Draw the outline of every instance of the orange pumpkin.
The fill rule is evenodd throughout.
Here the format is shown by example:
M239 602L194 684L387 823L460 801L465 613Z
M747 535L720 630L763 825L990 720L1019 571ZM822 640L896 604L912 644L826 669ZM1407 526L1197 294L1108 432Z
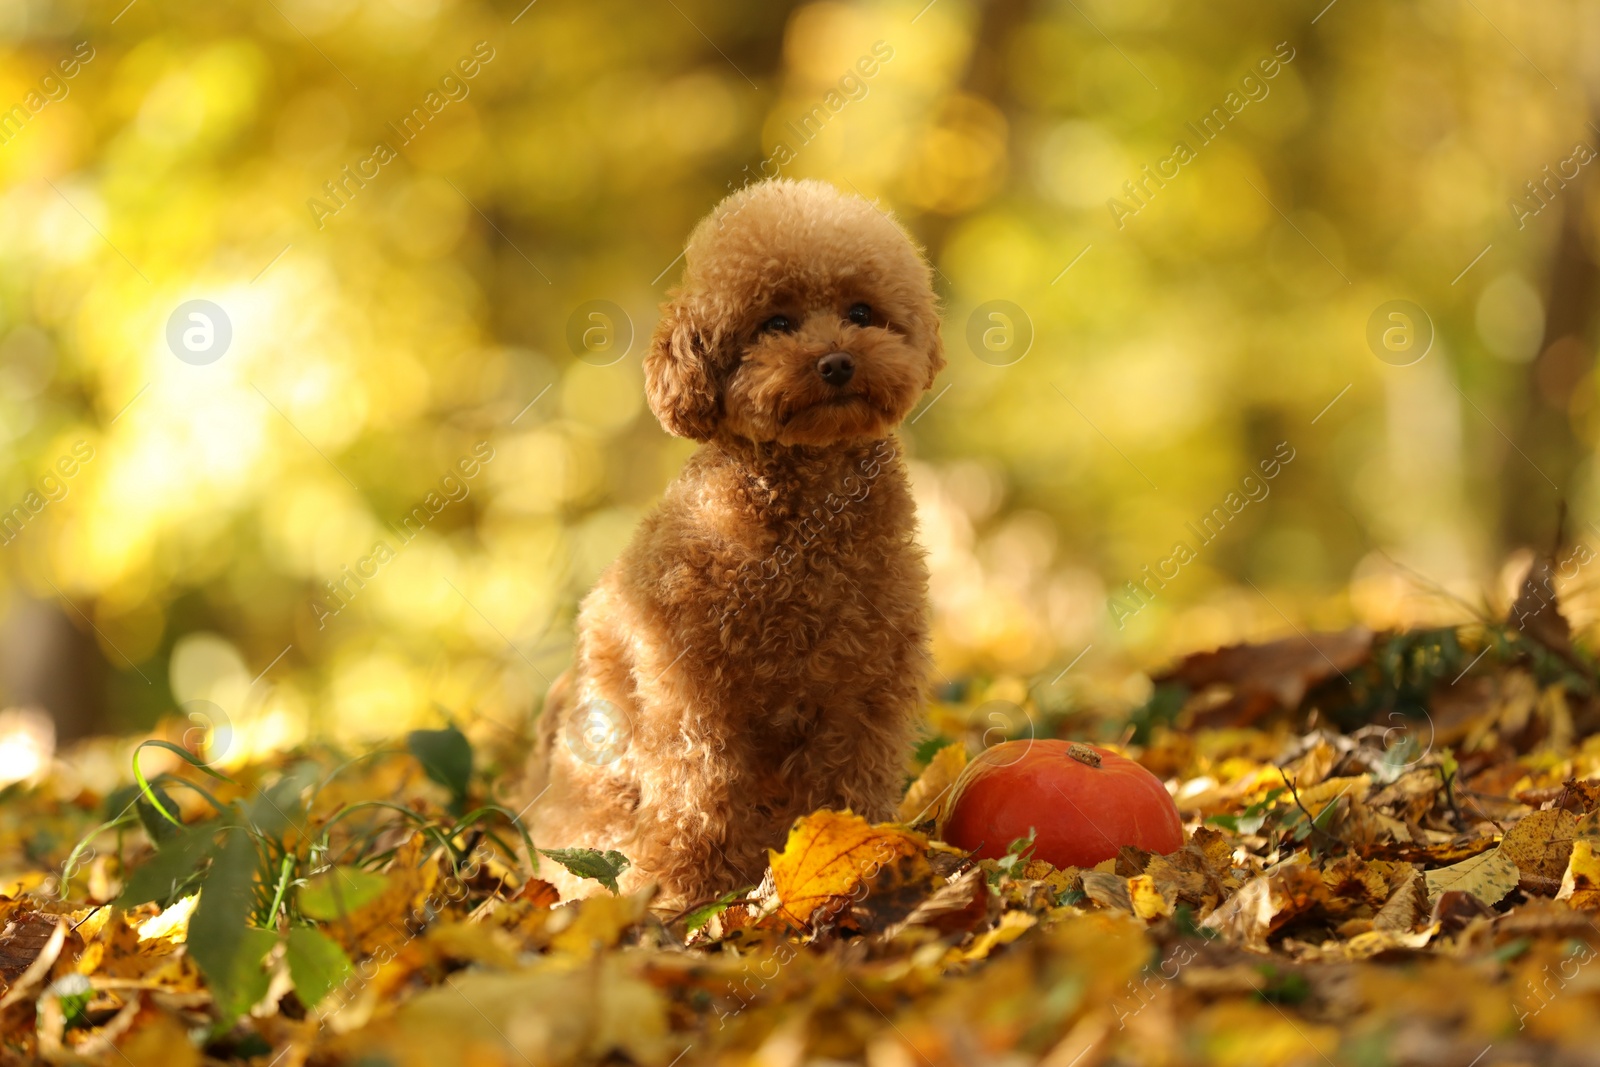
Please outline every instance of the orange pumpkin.
M970 762L958 778L938 824L940 839L984 858L1001 858L1011 843L1035 831L1034 855L1056 867L1089 867L1115 856L1121 846L1128 845L1163 855L1184 847L1182 822L1175 805L1159 778L1135 762L1099 746L1060 740L1044 739L1007 742L991 747Z

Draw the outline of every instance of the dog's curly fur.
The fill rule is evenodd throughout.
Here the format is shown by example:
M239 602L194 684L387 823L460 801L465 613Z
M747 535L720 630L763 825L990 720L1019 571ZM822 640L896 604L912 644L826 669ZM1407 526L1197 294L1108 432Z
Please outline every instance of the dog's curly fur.
M925 564L914 539L914 507L894 431L945 364L928 264L897 224L867 202L816 180L755 185L729 196L692 232L683 283L668 299L644 362L648 400L666 430L704 443L581 607L575 665L552 686L542 714L529 784L540 795L531 821L539 847L615 848L633 860L623 888L659 882L658 908L686 907L761 878L767 848L779 846L795 818L818 808L847 808L875 820L891 816L899 793L929 660ZM853 358L855 373L842 385L823 380L819 359L841 351ZM563 895L590 893L595 885L554 873Z

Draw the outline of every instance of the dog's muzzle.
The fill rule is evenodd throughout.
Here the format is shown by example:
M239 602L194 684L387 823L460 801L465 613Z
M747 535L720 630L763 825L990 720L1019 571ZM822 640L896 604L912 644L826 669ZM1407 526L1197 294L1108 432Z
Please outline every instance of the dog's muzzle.
M855 360L851 354L841 351L835 351L824 356L817 362L817 370L825 382L836 387L841 387L849 383L855 371Z

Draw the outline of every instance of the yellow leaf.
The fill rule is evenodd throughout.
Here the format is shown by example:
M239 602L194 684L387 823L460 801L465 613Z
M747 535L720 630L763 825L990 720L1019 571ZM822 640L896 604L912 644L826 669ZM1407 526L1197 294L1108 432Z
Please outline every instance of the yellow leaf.
M1021 911L1008 911L1002 914L1000 921L996 926L980 935L964 950L955 953L955 959L963 961L983 960L997 946L1011 943L1036 924L1037 920L1033 914Z
M190 1039L185 1027L177 1020L166 1014L149 1013L147 1021L120 1045L120 1056L106 1058L110 1061L140 1067L197 1067L202 1062L200 1051Z
M1563 876L1561 887L1555 899L1567 901L1572 908L1582 911L1600 910L1600 859L1589 840L1581 838L1574 842L1567 868Z
M139 925L137 932L140 941L162 938L172 942L182 942L186 939L189 920L198 902L198 894L192 894L176 901L163 911Z
M900 857L914 854L925 848L925 838L889 823L875 826L851 812L820 811L800 819L791 830L783 851L770 853L775 892L784 916L798 926L808 923L819 910L829 915L842 907L857 886Z
M1175 896L1170 900L1157 888L1154 879L1148 875L1138 875L1128 879L1128 890L1134 915L1148 922L1156 919L1171 917L1174 913Z
M1492 906L1505 897L1520 881L1520 873L1516 863L1497 848L1444 868L1427 871L1425 875L1430 899L1436 900L1441 893L1452 890L1458 890L1470 893L1485 905Z
M568 904L557 910L551 925L559 928L551 940L551 950L583 958L596 954L617 944L623 933L644 917L651 894L650 889L638 893L620 896L608 894L589 897ZM560 925L568 916L572 916L569 925Z
M1499 846L1501 852L1515 864L1522 875L1553 881L1561 878L1567 867L1577 827L1577 818L1569 812L1554 809L1534 811L1510 828Z
M938 750L906 794L899 807L898 816L903 823L912 824L937 817L951 788L967 763L966 751L960 743L953 743Z

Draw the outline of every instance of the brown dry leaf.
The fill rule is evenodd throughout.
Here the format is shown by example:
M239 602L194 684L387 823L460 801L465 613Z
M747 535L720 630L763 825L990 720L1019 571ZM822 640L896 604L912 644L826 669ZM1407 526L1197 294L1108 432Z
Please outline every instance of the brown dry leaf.
M536 878L529 878L510 899L527 902L536 908L549 908L560 902L559 890L549 882Z
M1083 874L1082 883L1083 891L1088 898L1105 907L1126 912L1133 912L1134 908L1127 878L1110 872L1088 871Z
M1558 888L1571 854L1578 821L1570 812L1558 810L1543 810L1530 813L1506 832L1499 850L1515 863L1522 875L1524 887L1552 893Z
M1188 656L1176 666L1153 680L1159 683L1179 682L1198 692L1212 686L1226 687L1227 700L1209 707L1195 718L1207 725L1248 725L1275 708L1296 709L1309 689L1367 662L1374 634L1363 626L1332 633L1322 632L1260 644L1240 644Z
M1497 848L1444 868L1427 871L1425 877L1430 899L1435 899L1445 892L1454 890L1470 893L1486 905L1493 906L1505 897L1520 881L1520 873L1516 863Z
M1586 912L1600 910L1600 855L1596 854L1595 847L1589 840L1580 838L1573 844L1567 868L1563 875L1560 889L1556 896L1556 900L1564 900L1574 909Z
M898 809L898 819L911 826L937 817L939 809L968 761L964 745L954 743L938 749L927 766L909 788Z
M793 827L782 852L769 852L775 891L783 917L801 927L818 918L826 919L848 904L850 895L860 883L901 857L916 854L927 845L924 837L893 824L873 825L851 812L820 811L799 820Z
M1146 868L1145 874L1164 898L1189 904L1196 908L1201 918L1209 914L1223 897L1224 886L1210 860L1202 850L1198 831L1195 838L1185 848L1167 856L1155 856Z
M1361 854L1370 859L1380 858L1406 863L1418 863L1435 865L1456 863L1479 855L1498 847L1492 836L1471 836L1435 843L1398 842L1374 845L1363 850Z
M899 925L921 905L935 890L935 879L926 855L920 852L898 857L891 863L870 874L864 881L866 896L856 901L850 912L851 922L864 932L878 933Z
M1382 861L1367 861L1353 855L1346 855L1328 865L1323 871L1323 878L1335 906L1344 905L1340 912L1359 911L1364 907L1373 913L1388 900L1392 891L1390 880L1393 866Z
M988 917L990 897L983 870L971 867L937 890L918 905L891 934L910 926L926 926L945 934L973 929Z
M9 987L38 960L57 931L59 924L58 916L29 911L17 911L0 933L0 979Z
M1270 935L1292 920L1328 900L1327 890L1319 871L1305 866L1292 866L1272 874L1258 875L1247 883L1204 921L1203 925L1246 947L1263 949Z
M1374 930L1392 933L1410 933L1424 923L1429 915L1429 904L1425 879L1414 869L1404 875L1399 885L1374 918L1373 923Z

